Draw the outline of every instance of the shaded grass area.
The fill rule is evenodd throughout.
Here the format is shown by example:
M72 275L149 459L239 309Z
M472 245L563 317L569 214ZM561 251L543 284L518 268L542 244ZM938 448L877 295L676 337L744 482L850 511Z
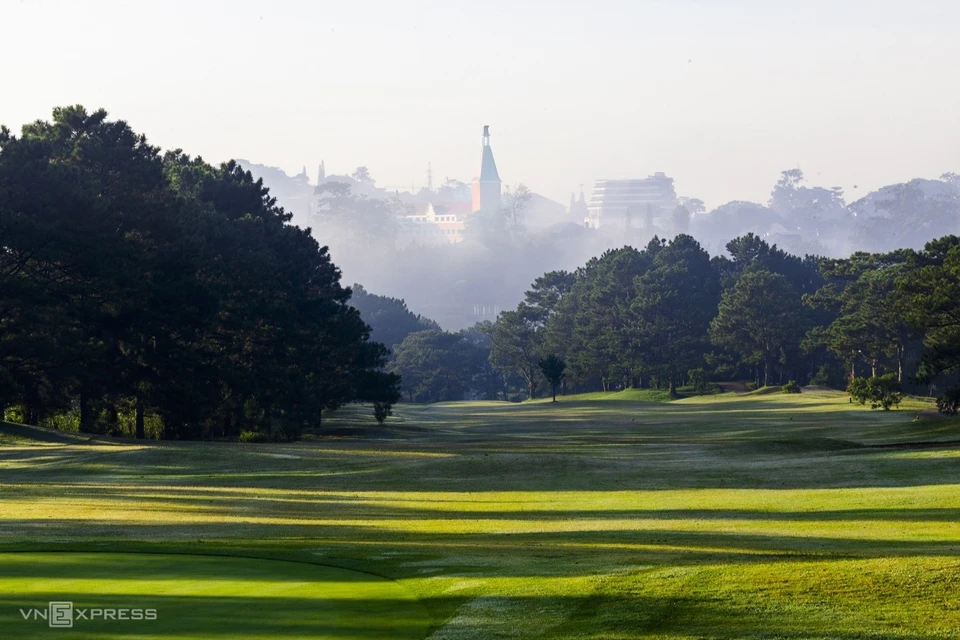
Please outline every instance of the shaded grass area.
M401 405L383 428L371 427L366 408L346 408L327 418L311 439L296 444L156 443L20 444L0 447L0 550L52 550L190 553L292 560L373 573L391 579L419 599L426 621L420 637L444 638L960 638L957 585L960 568L960 422L928 416L929 402L913 399L900 411L872 412L835 393L692 397L669 403L632 393L560 398L560 403L451 403L423 406ZM7 578L23 584L58 578L40 564ZM359 611L379 601L356 591ZM363 637L333 624L331 637ZM70 571L96 578L89 564L79 563ZM198 569L194 576L201 584L213 577Z
M61 431L45 427L41 427L4 422L0 422L0 445L9 444L49 443L54 444L73 444L100 441L106 440L97 436Z

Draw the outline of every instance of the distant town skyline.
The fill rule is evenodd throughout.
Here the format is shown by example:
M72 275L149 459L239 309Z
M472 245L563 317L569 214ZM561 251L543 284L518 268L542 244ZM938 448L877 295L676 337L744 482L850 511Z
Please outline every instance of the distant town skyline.
M489 124L503 184L521 183L559 202L598 179L641 178L661 171L674 178L678 195L702 198L710 208L734 199L764 202L782 170L800 167L813 184L842 187L852 201L885 184L960 170L960 93L954 64L960 57L960 4L951 1L873 2L812 0L801 5L744 0L653 2L513 2L490 0L481 12L474 3L402 2L149 2L34 0L0 0L0 13L7 28L0 44L6 87L0 107L0 122L17 131L25 122L49 118L52 106L80 103L91 109L103 107L165 149L179 148L214 162L241 157L297 175L305 164L312 181L321 159L330 173L348 173L363 164L382 187L425 186L430 162L436 187L448 176L468 183L478 175L479 131Z

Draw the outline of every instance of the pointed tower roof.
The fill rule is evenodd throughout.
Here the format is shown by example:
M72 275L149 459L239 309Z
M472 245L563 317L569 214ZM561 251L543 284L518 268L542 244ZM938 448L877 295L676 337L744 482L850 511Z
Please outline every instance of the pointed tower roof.
M482 154L481 168L479 181L484 182L501 182L496 166L490 144L490 140L489 125L485 125L483 131Z

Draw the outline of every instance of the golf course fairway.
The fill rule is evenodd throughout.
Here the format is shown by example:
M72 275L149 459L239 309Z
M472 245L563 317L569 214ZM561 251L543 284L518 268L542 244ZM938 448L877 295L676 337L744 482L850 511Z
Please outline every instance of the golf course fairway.
M930 400L910 398L896 411L871 411L837 392L718 395L668 401L663 392L631 391L519 403L465 402L397 406L383 427L375 425L367 407L346 407L323 417L322 427L295 443L165 442L102 438L0 424L0 638L81 638L85 640L355 638L454 640L954 640L960 637L960 419L937 417ZM156 622L76 621L73 629L52 629L42 620L24 620L19 609L45 608L49 601L72 601L75 607L153 607Z
M41 638L74 637L88 639L128 637L141 639L170 638L197 640L216 638L307 638L327 640L378 638L419 639L426 634L430 621L421 605L395 582L360 572L305 563L229 557L112 553L0 553L0 625L4 638ZM49 621L32 615L33 608L48 614L48 602L71 602L73 609L71 628L51 628ZM126 610L126 620L105 619L102 610Z

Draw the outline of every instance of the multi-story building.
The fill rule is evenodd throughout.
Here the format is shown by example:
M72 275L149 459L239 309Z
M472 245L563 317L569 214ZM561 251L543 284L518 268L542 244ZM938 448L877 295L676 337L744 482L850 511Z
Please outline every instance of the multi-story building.
M400 245L458 243L463 241L463 234L466 224L466 218L471 212L471 204L464 202L446 202L444 203L428 203L416 205L414 211L402 218L399 239Z
M583 224L593 228L607 227L620 228L648 228L658 227L667 228L671 224L669 218L679 202L671 179L661 172L644 179L600 180L596 182L587 207L588 212Z

